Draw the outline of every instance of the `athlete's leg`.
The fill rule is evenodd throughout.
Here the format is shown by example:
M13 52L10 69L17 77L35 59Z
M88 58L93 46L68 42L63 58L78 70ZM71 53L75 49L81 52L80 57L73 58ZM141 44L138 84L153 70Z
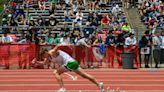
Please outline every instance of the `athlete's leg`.
M64 67L60 67L56 70L53 71L55 72L53 72L55 76L55 77L57 80L61 88L64 88L64 84L62 79L60 75L63 73L69 71Z
M99 82L92 76L88 74L81 69L77 69L79 70L75 70L74 72L79 75L82 76L82 77L87 79L90 80L90 81L98 86L99 86Z
M100 92L104 92L104 88L103 83L99 83L94 77L88 74L81 69L80 69L73 71L84 78L88 79L89 80L93 83L97 85L100 90Z

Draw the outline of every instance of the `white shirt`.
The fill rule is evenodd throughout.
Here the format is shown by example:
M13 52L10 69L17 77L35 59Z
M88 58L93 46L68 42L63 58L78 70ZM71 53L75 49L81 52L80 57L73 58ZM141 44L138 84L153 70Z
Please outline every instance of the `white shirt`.
M76 19L81 18L83 18L83 13L81 13L77 12L76 15Z
M65 0L65 3L68 4L69 4L70 0Z
M5 43L12 42L13 40L11 36L8 36L4 37L3 35L2 40L2 42Z
M161 44L161 48L163 48L164 50L164 36L160 36L162 41Z
M70 38L61 38L60 42L61 40L61 44L70 44Z
M132 38L128 37L125 39L125 45L136 45L137 42L135 37Z
M60 65L66 65L70 62L76 61L74 60L76 59L73 59L70 55L63 51L59 50L58 53L59 51L59 56L55 57L57 58L53 57L52 57L51 61L56 63Z
M77 45L82 45L87 46L87 44L85 40L87 39L85 38L83 38L77 41Z
M154 38L153 36L153 45L158 46L162 45L161 44L160 37L155 36Z

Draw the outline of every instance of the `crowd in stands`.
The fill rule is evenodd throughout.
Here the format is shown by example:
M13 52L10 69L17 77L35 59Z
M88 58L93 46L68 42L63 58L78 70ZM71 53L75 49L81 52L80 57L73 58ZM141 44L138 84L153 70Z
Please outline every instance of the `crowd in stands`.
M63 43L76 44L77 41L82 38L86 38L90 40L90 44L94 43L95 39L101 39L105 44L105 39L100 37L101 38L97 37L99 33L100 34L103 34L107 36L112 33L112 34L116 39L118 35L130 33L131 29L127 21L125 14L122 10L119 4L115 3L120 0L114 1L116 0L98 1L100 0L92 1L79 0L75 1L67 0L62 0L56 3L50 2L51 0L11 0L9 3L4 6L6 11L5 12L3 16L3 33L5 33L20 34L16 42L21 43L30 42L34 42L42 44L52 44ZM52 33L53 30L58 28L57 24L61 22L62 21L56 18L55 16L57 12L58 11L63 11L64 13L64 17L60 16L64 21L59 34ZM35 10L37 12L38 10L42 10L42 14L41 12L37 19L33 19L29 12L31 9ZM48 18L49 19L45 19L42 15L47 9L49 13ZM25 29L21 30L18 28L21 24L24 27L28 26L29 27L26 31ZM50 28L44 28L42 29L38 27L43 27L43 26L48 27ZM45 6L48 1L49 3L49 7ZM88 14L84 13L86 11L85 10L90 12ZM104 13L100 12L103 11L108 11ZM38 35L39 31L42 35ZM111 4L111 7L106 7ZM71 22L71 26L69 25Z
M164 14L163 9L164 11L163 5L163 1L161 0L139 0L138 3L139 3L138 7L139 11L139 13L141 16L141 20L145 25L147 29L147 32L146 30L145 35L143 35L141 39L139 45L140 43L140 47L145 49L146 50L151 51L145 54L144 60L145 62L145 67L148 68L149 68L148 63L149 65L150 57L153 54L154 58L154 60L156 63L155 67L157 68L160 60L162 58L160 57L162 53L161 52L162 49L164 49L163 47L164 45L164 38L163 34L164 36L164 30L163 32L164 28L163 29L164 25L164 22L163 17L164 19ZM152 48L153 49L153 53L152 53L151 52Z
M163 9L164 11L163 2L162 0L139 0L139 5L138 9L139 7L139 12L141 16L141 21L145 24L147 28L150 32L150 33L154 34L157 28L162 28L164 26L164 22L163 17L164 19L164 14Z

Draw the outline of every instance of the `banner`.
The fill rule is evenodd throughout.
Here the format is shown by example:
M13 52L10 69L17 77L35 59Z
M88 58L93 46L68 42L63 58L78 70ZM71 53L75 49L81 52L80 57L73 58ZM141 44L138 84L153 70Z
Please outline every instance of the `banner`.
M93 46L90 48L89 48L82 46L70 46L64 45L66 46L61 46L59 49L64 51L77 60L80 65L86 67L86 68L92 66L101 67L103 62L104 63L104 67L109 68L121 68L122 66L122 64L121 53L126 52L133 52L135 55L135 60L134 60L136 68L140 68L139 53L138 46L132 46L124 48L122 47L118 47L110 46L105 48L105 54L103 55L99 55L99 47L97 46ZM56 45L45 45L27 44L3 44L1 45L0 46L0 64L5 66L5 68L13 67L20 68L29 68L31 67L31 63L34 58L38 60L40 60L41 56L40 58L39 54L42 49L52 50L55 46ZM94 52L95 49L96 52ZM98 57L101 56L100 58ZM99 64L100 62L101 64ZM96 53L96 56L95 54Z

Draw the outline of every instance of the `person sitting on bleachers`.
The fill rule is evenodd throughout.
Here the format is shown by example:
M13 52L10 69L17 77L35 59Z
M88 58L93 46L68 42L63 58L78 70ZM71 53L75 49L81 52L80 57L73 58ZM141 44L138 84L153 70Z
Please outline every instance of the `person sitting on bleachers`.
M42 45L46 45L48 43L45 41L45 37L41 37L40 39L40 43L38 44Z
M83 14L80 9L76 14L76 17L73 23L73 26L77 25L80 26L82 25L83 15Z
M93 18L93 13L91 12L90 11L87 17L87 22L90 24L92 22Z
M70 16L69 11L67 8L64 12L64 18L65 16L64 21L67 22L72 22L72 20ZM73 14L73 13L72 12L72 14Z
M68 12L68 15L71 16L75 16L76 13L74 11L72 7L71 8Z
M54 4L52 3L51 2L49 9L49 14L52 15L55 13L56 8Z
M93 18L91 22L90 26L93 26L98 27L99 23L99 21L98 17L96 13L93 13Z
M15 19L18 20L18 22L23 22L21 23L25 25L26 23L26 18L24 10L24 8L21 4L17 4L16 7L16 12ZM19 20L20 20L21 21L19 21Z
M104 27L108 26L110 22L109 16L106 14L104 14L102 19L101 20L101 26Z
M64 4L60 3L57 3L57 7L56 5L57 10L64 10L65 8Z
M55 15L51 15L49 19L49 25L52 26L56 26L58 22L54 16Z
M120 5L115 5L112 9L112 14L117 15L121 10L122 9L118 6Z
M46 35L45 40L47 44L53 44L54 39L49 31Z
M38 18L36 23L37 23L38 26L44 26L45 22L43 18L41 17L43 16L39 16L39 18Z
M129 24L128 23L124 23L122 26L122 28L121 28L124 34L130 33L131 32L131 28Z
M73 7L74 14L76 14L79 8L78 2L74 1L73 5L72 3L72 9Z
M76 13L76 18L79 19L77 18L82 18L83 20L83 12L81 10L77 10L79 11Z
M78 0L78 5L80 10L81 9L85 8L83 0Z
M44 11L46 9L45 2L43 1L38 0L40 1L38 1L39 9Z

